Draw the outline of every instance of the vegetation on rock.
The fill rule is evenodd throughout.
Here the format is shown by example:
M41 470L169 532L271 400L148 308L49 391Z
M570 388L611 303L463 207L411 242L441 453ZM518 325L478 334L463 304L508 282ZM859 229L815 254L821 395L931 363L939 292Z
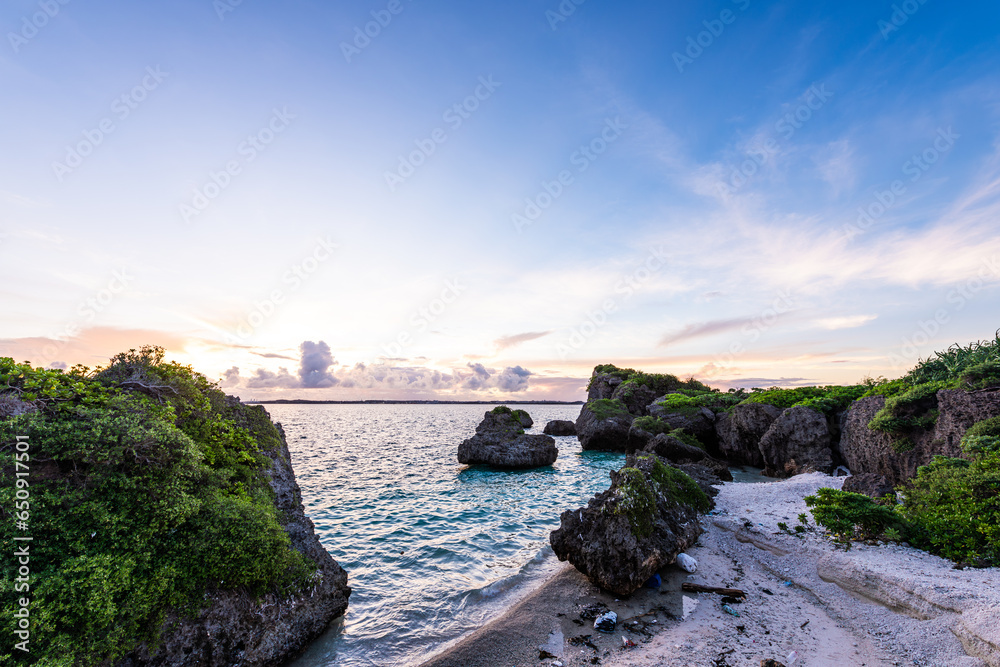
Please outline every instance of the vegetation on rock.
M630 417L627 407L620 400L614 399L597 399L587 403L585 407L591 411L599 420L609 419L613 417Z
M711 507L711 501L692 478L682 471L664 464L656 455L638 456L636 461L651 465L648 475L638 467L627 466L618 471L617 500L613 511L628 518L633 534L638 538L648 537L652 533L657 515L657 500L673 505L682 504L690 505L700 512L707 512Z
M307 590L318 565L290 547L289 537L282 527L266 474L282 436L261 407L241 405L188 366L164 362L162 348L146 347L115 356L106 368L77 367L66 373L0 359L0 395L29 403L35 411L0 421L0 540L14 545L16 436L26 436L30 445L30 529L33 540L31 554L32 630L46 641L32 644L31 663L59 665L110 665L145 640L156 646L156 635L169 609L193 615L201 610L213 589L241 590L257 596L269 592L285 595ZM14 627L13 605L0 609L5 635ZM3 559L3 580L15 580L14 559ZM14 643L9 638L0 654L5 660Z

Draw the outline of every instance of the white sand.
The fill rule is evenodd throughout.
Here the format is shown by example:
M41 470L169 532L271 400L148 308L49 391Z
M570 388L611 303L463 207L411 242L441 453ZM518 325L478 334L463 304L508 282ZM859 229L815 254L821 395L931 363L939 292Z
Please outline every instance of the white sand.
M855 545L848 552L837 548L817 531L801 539L779 532L777 522L784 522L792 529L798 522L798 514L807 511L803 498L824 486L839 488L844 480L815 473L769 484L727 484L716 499L718 516L709 517L711 525L692 555L700 560L699 571L687 580L697 583L745 589L749 600L731 607L742 615L738 619L723 612L717 596L691 593L699 602L686 620L671 625L647 644L601 661L605 665L699 665L759 666L762 658L773 658L787 665L790 652L797 651L796 666L911 665L966 667L1000 665L1000 569L954 571L950 562L908 547Z
M767 484L729 484L722 486L715 515L704 518L707 530L690 554L699 560L699 571L690 575L672 566L662 571L664 582L659 591L643 589L624 601L599 591L569 565L500 617L427 663L436 667L502 667L535 665L552 666L556 660L538 658L541 645L567 667L597 664L613 667L758 667L763 659L772 658L790 667L914 665L940 667L1000 667L1000 569L957 571L950 562L907 547L855 545L849 552L837 547L818 531L800 538L779 532L776 523L798 524L798 514L808 511L802 499L823 486L838 488L844 479L814 473ZM599 633L579 617L581 605L604 602L623 620L614 634ZM745 590L747 601L729 606L741 616L724 613L719 595L679 592L683 581ZM622 637L638 643L635 648L623 648ZM798 654L793 663L787 659L793 650Z

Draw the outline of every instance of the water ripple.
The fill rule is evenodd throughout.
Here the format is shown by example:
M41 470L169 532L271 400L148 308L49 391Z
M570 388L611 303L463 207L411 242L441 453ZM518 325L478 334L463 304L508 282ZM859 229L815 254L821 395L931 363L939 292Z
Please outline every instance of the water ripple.
M576 437L556 437L560 457L552 467L510 473L456 464L457 445L472 433L488 406L402 405L266 406L274 419L285 426L295 472L302 490L304 505L324 546L349 573L353 591L348 612L292 664L296 667L381 667L419 663L431 650L480 626L524 586L550 572L555 564L547 534L558 526L561 511L580 506L609 484L608 471L621 466L621 455L581 451ZM527 406L538 427L529 430L536 433L551 419L576 419L578 406Z

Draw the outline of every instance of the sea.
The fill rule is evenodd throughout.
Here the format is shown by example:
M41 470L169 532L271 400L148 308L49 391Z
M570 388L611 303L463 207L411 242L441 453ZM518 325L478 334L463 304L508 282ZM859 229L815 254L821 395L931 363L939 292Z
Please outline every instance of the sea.
M306 513L313 521L322 544L348 573L352 591L347 612L290 665L297 667L380 667L417 665L503 612L561 566L549 546L549 533L558 527L560 513L584 506L590 498L610 485L609 471L622 467L624 454L583 452L576 437L556 437L559 456L551 467L512 472L457 463L457 445L472 435L490 405L265 405L274 420L283 424ZM580 405L509 405L527 410L536 424L527 432L540 434L548 420L576 420Z

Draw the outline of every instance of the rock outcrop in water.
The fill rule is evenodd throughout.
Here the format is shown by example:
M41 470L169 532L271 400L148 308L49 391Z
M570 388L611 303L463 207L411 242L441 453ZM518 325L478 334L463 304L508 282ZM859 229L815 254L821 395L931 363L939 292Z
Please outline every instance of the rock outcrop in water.
M554 436L575 436L577 433L575 423L567 420L554 420L548 422L543 430L543 434Z
M583 406L575 425L577 436L584 451L591 450L622 452L630 451L629 438L633 417L621 401L610 399L596 399L589 402Z
M484 414L484 420L477 426L476 435L462 442L457 450L458 462L465 464L485 464L504 469L520 469L547 466L555 462L558 452L554 439L546 435L525 434L523 423L532 423L524 411L511 411L508 407L502 406Z
M259 599L247 591L216 591L208 595L206 608L193 618L174 612L169 612L162 625L160 645L153 648L144 643L120 661L118 667L186 667L194 665L221 667L238 664L250 667L265 667L283 662L300 651L325 630L331 621L346 611L351 590L347 583L347 574L320 543L311 520L305 515L300 490L295 477L284 432L279 425L281 448L265 452L272 465L266 472L284 530L288 533L292 547L318 565L311 589L288 598L269 593ZM238 399L227 397L228 401L239 404ZM263 411L261 405L247 408Z
M653 454L627 457L625 468L611 474L612 484L609 489L596 495L584 508L563 512L559 528L551 533L550 542L560 560L567 560L598 586L619 595L628 595L641 587L659 568L672 562L677 555L693 545L703 530L698 516L711 508L712 502L693 479L676 468L668 465Z

